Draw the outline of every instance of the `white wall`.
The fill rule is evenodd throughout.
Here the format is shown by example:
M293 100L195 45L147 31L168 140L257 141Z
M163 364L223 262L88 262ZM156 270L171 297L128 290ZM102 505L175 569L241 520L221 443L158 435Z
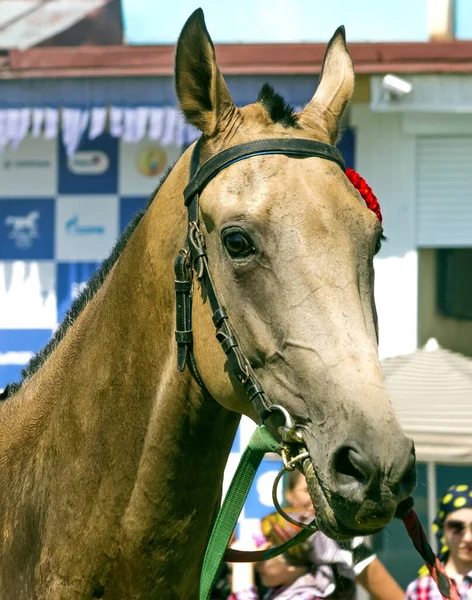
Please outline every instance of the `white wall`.
M413 352L417 346L417 256L415 240L415 138L402 130L402 114L373 113L367 104L359 104L352 107L350 124L356 129L356 169L367 181L378 198L384 218L383 224L387 240L375 261L376 283L375 289L380 331L379 351L381 358Z

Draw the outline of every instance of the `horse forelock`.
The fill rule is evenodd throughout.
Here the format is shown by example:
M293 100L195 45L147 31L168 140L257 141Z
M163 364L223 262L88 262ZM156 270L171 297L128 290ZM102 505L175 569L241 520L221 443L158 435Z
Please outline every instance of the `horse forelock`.
M262 104L268 113L271 119L275 123L280 123L287 127L299 128L297 116L293 107L286 103L284 99L280 94L276 93L272 86L265 82L258 95L257 101Z

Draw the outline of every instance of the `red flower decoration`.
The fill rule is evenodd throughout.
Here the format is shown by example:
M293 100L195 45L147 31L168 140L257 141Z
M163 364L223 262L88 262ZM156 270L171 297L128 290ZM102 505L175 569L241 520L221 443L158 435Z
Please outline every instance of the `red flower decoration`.
M367 183L357 172L350 168L346 168L346 175L350 181L359 192L364 200L368 208L374 212L381 224L383 220L379 203L371 188Z

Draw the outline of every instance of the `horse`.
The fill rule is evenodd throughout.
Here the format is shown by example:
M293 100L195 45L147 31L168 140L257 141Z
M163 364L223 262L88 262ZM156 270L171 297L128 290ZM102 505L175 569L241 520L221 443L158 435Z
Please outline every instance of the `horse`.
M186 120L201 131L200 141L185 151L164 179L145 211L135 218L100 269L85 288L47 346L26 366L21 383L8 387L0 404L0 597L21 600L127 599L196 599L203 555L220 502L224 467L242 414L271 425L275 436L280 430L270 406L277 404L295 421L297 438L310 455L301 467L307 478L319 529L337 540L377 532L388 523L415 489L415 450L398 423L384 383L377 352L377 322L373 292L373 258L382 240L382 226L345 175L335 144L342 115L353 93L354 73L342 26L327 45L319 85L308 105L296 114L272 88L264 86L256 102L238 109L216 64L214 47L200 9L190 15L178 39L175 61L176 93ZM180 282L173 269L175 256L186 258L192 251L198 280ZM191 175L202 170L202 165L212 165L203 184L188 190ZM240 371L229 368L235 347L239 347ZM232 335L223 335L221 322L231 322ZM192 302L192 339L189 328L189 298ZM221 305L211 311L216 293ZM212 278L201 276L207 264ZM252 149L241 157L241 147Z

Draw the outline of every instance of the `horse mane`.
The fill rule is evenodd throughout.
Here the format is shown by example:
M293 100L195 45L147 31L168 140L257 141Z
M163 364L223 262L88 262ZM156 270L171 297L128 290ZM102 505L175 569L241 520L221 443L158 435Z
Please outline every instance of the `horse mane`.
M17 392L30 377L42 367L52 352L62 340L79 315L101 287L109 273L120 257L133 233L174 166L173 164L166 171L155 190L149 198L146 208L136 213L112 249L110 254L102 263L98 271L91 277L82 291L72 303L64 318L47 344L36 354L30 360L21 372L21 381L8 384L0 395L0 401L7 399Z

